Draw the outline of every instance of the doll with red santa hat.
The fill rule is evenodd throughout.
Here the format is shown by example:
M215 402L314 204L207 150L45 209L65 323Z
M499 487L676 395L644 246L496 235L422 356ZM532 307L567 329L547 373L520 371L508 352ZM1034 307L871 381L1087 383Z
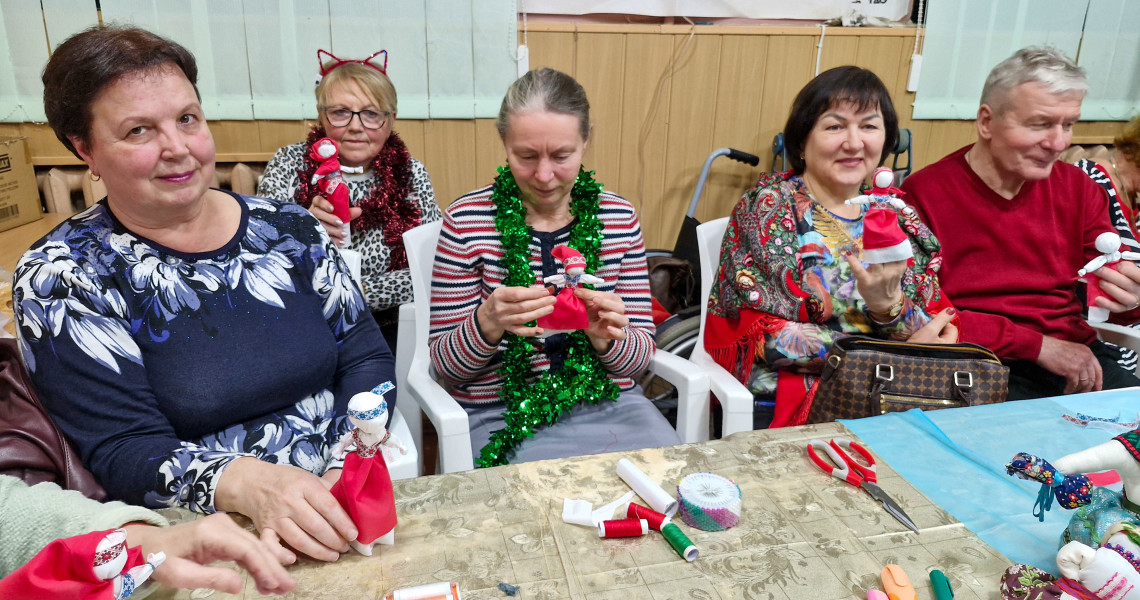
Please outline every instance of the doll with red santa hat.
M346 240L341 252L342 257L348 264L354 279L359 282L362 258L359 252L346 250L351 244L350 223L351 219L349 190L341 173L363 173L363 167L343 167L339 160L339 147L335 141L327 137L315 141L310 149L310 157L319 163L312 177L311 183L318 186L322 194L333 206L335 216L341 220Z
M555 287L554 294L556 298L553 312L537 320L537 326L543 329L542 337L589 328L588 313L585 304L575 295L574 290L583 285L597 285L605 282L601 278L585 273L586 261L580 253L567 245L559 245L552 250L552 255L562 263L564 272L543 278L544 284Z

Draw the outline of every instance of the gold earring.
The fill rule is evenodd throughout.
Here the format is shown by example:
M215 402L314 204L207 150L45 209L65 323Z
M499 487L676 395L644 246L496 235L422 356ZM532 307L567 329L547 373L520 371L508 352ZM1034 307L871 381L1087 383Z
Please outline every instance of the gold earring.
M90 180L94 182L98 182L101 180L101 176L100 176L89 170L88 172L88 176Z

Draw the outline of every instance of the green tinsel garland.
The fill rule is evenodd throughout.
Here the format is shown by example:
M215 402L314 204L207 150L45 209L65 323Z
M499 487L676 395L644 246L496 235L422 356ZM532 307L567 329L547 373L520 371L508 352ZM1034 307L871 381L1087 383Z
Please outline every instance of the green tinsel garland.
M532 382L530 360L534 349L532 339L506 332L507 345L499 373L503 383L500 396L506 407L504 412L505 428L493 433L475 463L480 467L508 464L508 454L524 439L533 436L536 428L556 423L563 413L582 401L593 405L602 400L616 401L620 391L599 361L588 337L582 330L569 333L566 356L562 368L555 373L548 371ZM503 265L508 270L503 286L530 287L537 281L529 262L532 233L526 222L526 209L521 200L519 189L508 166L498 168L499 174L494 183L491 198L496 207L495 227L501 235L504 254ZM592 178L593 172L581 168L571 192L570 212L577 220L571 229L569 245L583 255L587 262L587 272L592 273L601 266L602 223L598 216L599 198L603 186Z

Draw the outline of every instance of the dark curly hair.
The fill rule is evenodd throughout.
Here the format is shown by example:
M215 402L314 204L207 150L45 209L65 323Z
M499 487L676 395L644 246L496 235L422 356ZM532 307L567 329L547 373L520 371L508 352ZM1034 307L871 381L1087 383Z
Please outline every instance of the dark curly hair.
M193 55L183 46L145 30L132 27L110 26L100 28L96 26L71 36L56 48L43 71L44 104L48 122L59 140L78 157L70 138L76 137L88 145L92 118L91 106L102 90L123 77L133 73L153 71L167 67L178 68L194 87L196 95L201 99L196 85L197 67Z

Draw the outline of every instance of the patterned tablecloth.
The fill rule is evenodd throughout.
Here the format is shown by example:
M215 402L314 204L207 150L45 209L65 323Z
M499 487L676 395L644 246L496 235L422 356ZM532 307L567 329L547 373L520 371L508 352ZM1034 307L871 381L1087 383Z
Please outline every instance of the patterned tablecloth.
M394 547L379 547L379 556L344 555L336 564L304 560L290 569L300 584L292 598L376 599L393 588L447 580L457 581L465 599L506 598L496 585L504 582L520 586L516 599L776 599L800 600L865 599L868 589L880 588L879 574L884 564L902 565L923 599L933 598L927 572L938 568L949 576L958 600L998 599L998 579L1011 562L989 547L880 460L880 486L895 498L921 529L917 535L904 528L864 492L824 474L810 463L804 451L810 438L854 437L842 424L831 424L741 433L722 440L621 454L608 454L515 465L396 482L399 521ZM739 525L723 532L702 532L675 520L700 549L700 557L690 564L679 557L657 531L641 538L599 539L595 530L561 522L563 498L584 499L599 507L630 490L615 472L616 461L624 455L671 492L680 478L694 472L710 471L734 480L743 490L743 514ZM151 598L231 598L227 594L162 589ZM248 579L243 598L259 597ZM190 513L178 512L179 518L194 518Z

